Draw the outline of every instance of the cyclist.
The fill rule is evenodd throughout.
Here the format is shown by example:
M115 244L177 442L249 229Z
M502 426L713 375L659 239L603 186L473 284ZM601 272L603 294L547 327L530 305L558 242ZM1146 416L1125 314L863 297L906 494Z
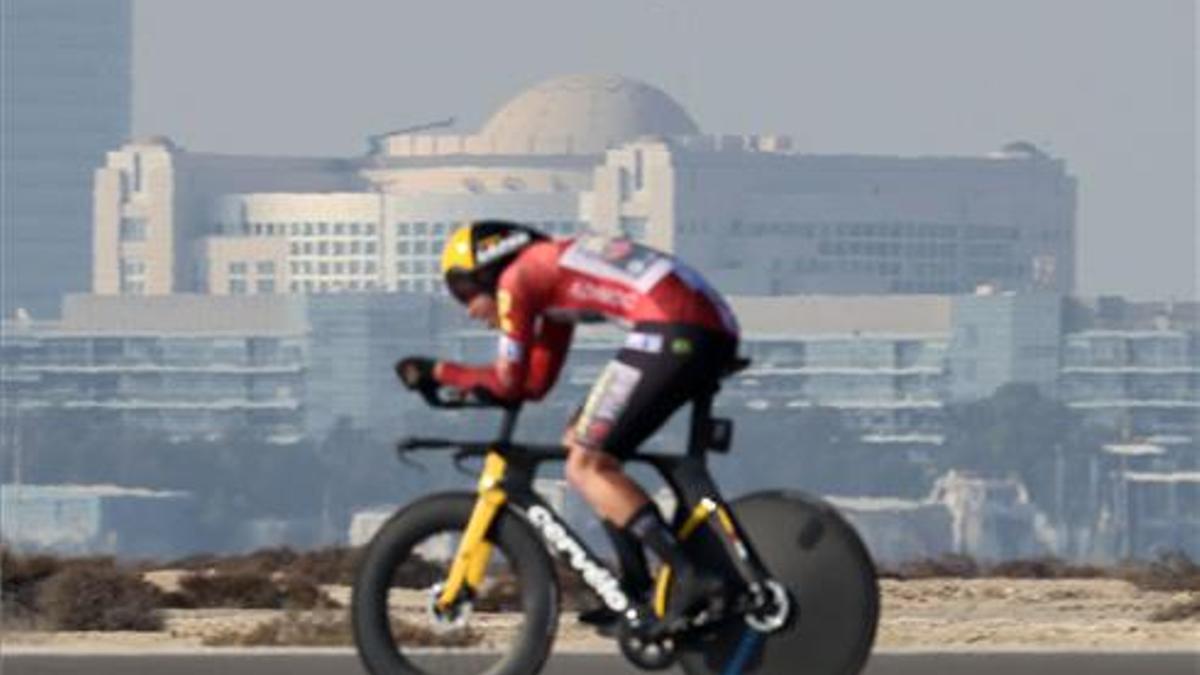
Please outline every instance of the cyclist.
M419 357L405 358L398 369L407 387L433 390L443 385L464 391L478 390L506 402L541 399L554 384L569 348L575 322L609 319L629 327L623 346L603 371L563 437L567 449L566 478L613 531L636 538L673 569L676 579L667 620L694 616L721 598L722 582L697 570L645 492L624 471L621 462L699 391L714 384L736 352L739 326L727 304L696 272L666 254L625 239L590 235L554 240L532 228L507 221L484 220L457 229L447 241L442 255L442 270L450 293L465 305L470 316L500 330L498 356L492 364L474 366ZM648 579L636 584L649 588Z

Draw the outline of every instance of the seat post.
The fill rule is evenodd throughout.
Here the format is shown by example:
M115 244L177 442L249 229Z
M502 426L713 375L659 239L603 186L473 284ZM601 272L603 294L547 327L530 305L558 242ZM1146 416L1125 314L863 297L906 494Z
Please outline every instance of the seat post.
M693 400L693 409L689 433L688 455L699 456L705 453L708 437L709 437L713 403L718 387L714 386L697 395Z

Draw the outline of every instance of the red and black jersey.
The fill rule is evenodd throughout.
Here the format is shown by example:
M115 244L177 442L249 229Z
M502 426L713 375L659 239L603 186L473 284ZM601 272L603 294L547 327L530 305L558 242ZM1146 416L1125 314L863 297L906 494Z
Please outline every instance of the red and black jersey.
M503 400L541 399L554 384L570 344L574 322L607 319L629 326L650 323L691 326L735 336L739 326L727 304L697 272L666 254L628 240L585 235L578 238L538 242L525 249L501 274L496 292L501 333L497 360L486 367L443 362L439 375L444 384L465 389L481 386Z

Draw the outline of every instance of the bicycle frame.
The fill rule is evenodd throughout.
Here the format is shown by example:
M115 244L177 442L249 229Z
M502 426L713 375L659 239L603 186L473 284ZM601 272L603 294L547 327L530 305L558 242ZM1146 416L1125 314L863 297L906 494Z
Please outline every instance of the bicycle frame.
M441 611L450 611L466 588L472 593L478 591L492 554L487 536L497 517L508 507L532 525L553 555L567 563L613 612L623 613L634 606L629 594L653 591L654 609L660 617L664 615L671 570L664 564L653 589L629 589L623 582L636 573L648 577L644 557L625 554L631 549L614 540L620 573L614 573L531 487L540 463L566 459L562 446L523 445L510 443L519 408L505 409L498 441L490 445L428 441L423 444L457 445L461 456L485 456L477 487L477 501L435 605ZM716 486L707 468L707 451L728 448L731 427L727 421L713 419L710 412L716 389L695 398L687 455L637 454L628 461L648 463L661 474L677 500L674 522L679 537L700 560L722 559L732 574L748 587L758 587L770 577ZM714 536L698 536L702 525L716 521L716 526L708 529ZM422 442L414 438L409 447L420 447Z

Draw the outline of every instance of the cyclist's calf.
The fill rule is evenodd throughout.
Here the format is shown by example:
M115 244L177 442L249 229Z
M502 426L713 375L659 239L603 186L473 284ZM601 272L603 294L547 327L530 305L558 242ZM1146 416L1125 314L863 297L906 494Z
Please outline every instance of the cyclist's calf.
M611 524L621 527L649 500L644 491L625 474L621 462L616 458L602 451L590 449L573 440L569 435L564 441L569 451L565 467L566 478L569 484L576 489L598 514Z

